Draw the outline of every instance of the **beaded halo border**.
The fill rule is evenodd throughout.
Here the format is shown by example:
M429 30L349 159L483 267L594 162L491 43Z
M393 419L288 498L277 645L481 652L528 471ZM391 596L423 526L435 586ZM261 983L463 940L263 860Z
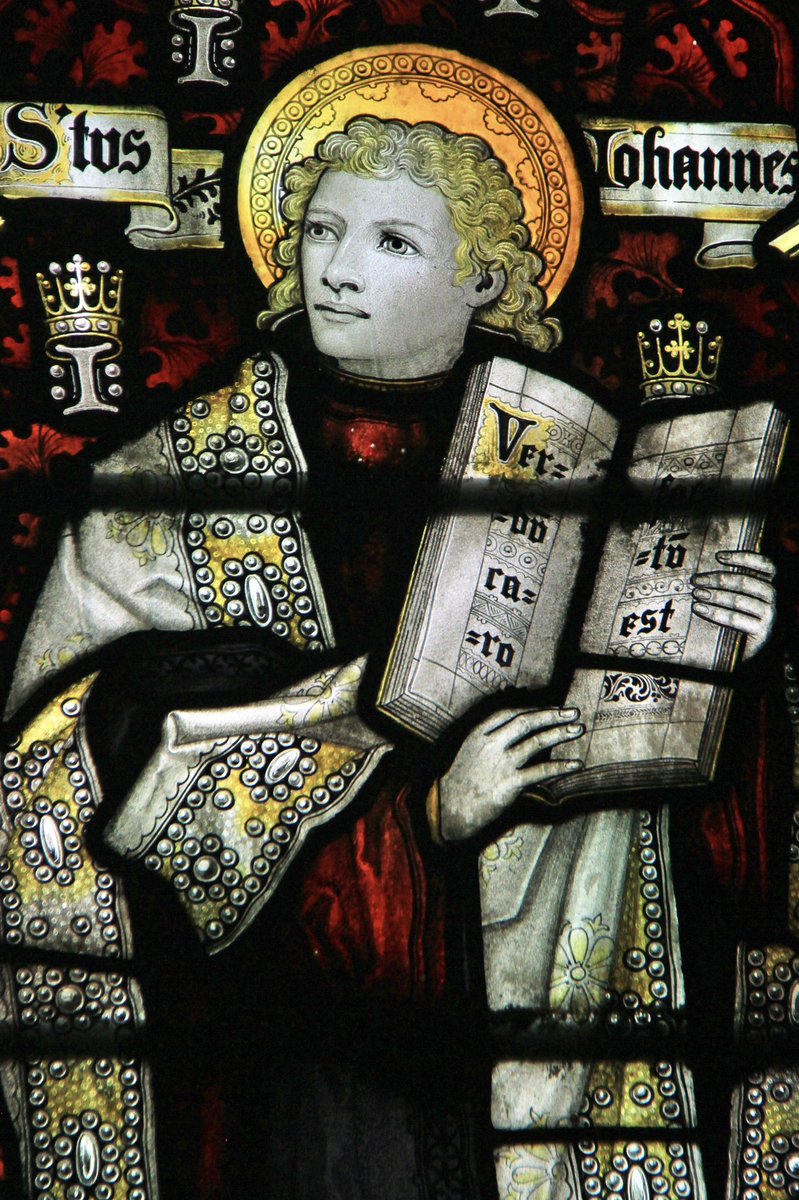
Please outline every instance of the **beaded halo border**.
M559 125L540 99L520 83L492 66L453 51L415 44L366 48L339 55L297 76L269 104L258 121L246 146L239 177L238 210L244 245L263 284L268 287L281 275L274 259L275 246L286 230L281 210L285 172L290 165L312 155L317 144L333 130L343 129L349 120L363 114L418 123L432 120L456 133L480 135L504 163L521 195L533 245L546 264L540 281L550 306L565 284L574 265L578 249L583 210L582 189L572 151Z

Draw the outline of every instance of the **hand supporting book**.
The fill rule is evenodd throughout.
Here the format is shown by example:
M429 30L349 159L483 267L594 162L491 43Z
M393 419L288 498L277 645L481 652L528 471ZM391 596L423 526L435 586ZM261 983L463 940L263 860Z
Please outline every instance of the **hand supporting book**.
M584 733L577 709L537 709L518 708L501 710L477 725L465 739L450 768L440 781L440 832L444 841L459 841L474 835L500 817L526 789L542 785L562 774L579 770L583 764L579 758L556 763L540 758L552 747L572 741Z
M584 762L578 757L553 762L544 757L549 749L579 739L585 731L578 708L551 709L516 708L499 710L476 726L463 742L451 766L440 781L440 833L445 842L462 840L475 835L499 818L526 791L581 769ZM694 613L708 621L746 634L745 657L750 657L765 646L773 627L776 610L776 593L771 581L777 570L767 557L752 552L720 551L716 556L720 563L733 569L698 574L694 591ZM748 571L758 574L733 573Z
M716 557L721 565L730 569L697 574L694 579L693 612L704 619L720 626L730 628L746 635L742 658L749 661L767 644L776 616L776 591L772 582L776 574L776 566L764 555L745 551L718 551Z

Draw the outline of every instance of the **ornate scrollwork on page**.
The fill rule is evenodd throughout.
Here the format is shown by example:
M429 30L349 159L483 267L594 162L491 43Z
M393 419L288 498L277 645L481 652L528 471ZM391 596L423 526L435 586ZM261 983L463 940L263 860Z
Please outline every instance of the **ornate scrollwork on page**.
M623 700L632 703L657 702L664 700L670 703L677 697L678 681L674 677L642 675L625 672L606 672L602 687L602 700L606 702L616 702Z

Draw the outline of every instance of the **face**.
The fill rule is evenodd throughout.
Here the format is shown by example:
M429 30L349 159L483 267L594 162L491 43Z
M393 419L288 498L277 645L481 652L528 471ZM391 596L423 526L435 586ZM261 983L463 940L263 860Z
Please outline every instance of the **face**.
M381 379L413 379L448 370L460 354L472 312L488 298L475 293L475 281L455 284L455 254L459 241L442 195L435 188L419 186L404 174L390 180L366 179L342 172L325 171L307 208L301 247L301 269L304 298L316 347L350 373Z

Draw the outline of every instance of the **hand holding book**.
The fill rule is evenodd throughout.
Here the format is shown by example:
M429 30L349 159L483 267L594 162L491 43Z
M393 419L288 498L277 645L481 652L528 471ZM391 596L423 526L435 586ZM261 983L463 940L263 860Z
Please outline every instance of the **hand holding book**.
M584 726L578 722L579 712L575 709L542 709L516 708L495 713L475 727L463 742L449 770L440 781L440 830L443 841L459 841L474 835L497 819L527 789L539 786L566 772L578 771L583 765L579 758L554 763L542 757L554 746L566 744L584 734Z
M445 842L462 840L475 835L498 818L528 789L533 789L554 780L557 776L579 771L584 765L574 748L574 758L553 762L546 757L548 750L561 745L567 752L569 743L585 734L578 709L547 709L517 708L498 711L477 725L464 740L448 772L440 780L440 835ZM763 555L740 551L718 552L716 556L722 565L756 574L736 574L730 569L696 575L694 594L694 612L705 620L746 634L745 657L750 657L766 644L775 618L776 594L771 581L776 567Z
M746 551L718 551L715 556L721 565L731 569L699 573L694 578L693 611L702 618L715 624L735 630L746 635L742 658L749 660L765 646L772 630L776 614L776 592L772 582L776 572L776 566L763 555ZM755 574L732 573L736 570Z

